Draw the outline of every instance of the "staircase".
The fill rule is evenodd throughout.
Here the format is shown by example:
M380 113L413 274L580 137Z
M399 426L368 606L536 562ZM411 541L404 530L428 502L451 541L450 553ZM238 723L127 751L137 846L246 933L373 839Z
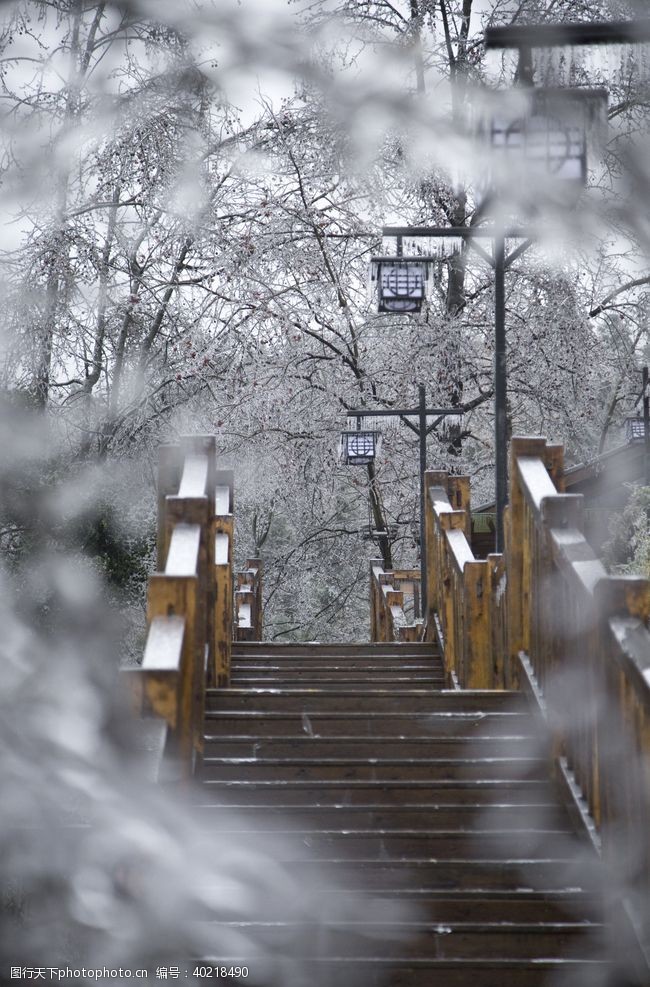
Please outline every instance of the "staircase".
M304 956L305 984L473 987L551 987L613 984L604 955L596 855L587 839L577 834L549 776L550 759L534 713L521 693L445 689L441 660L430 644L282 645L242 642L233 647L231 688L206 692L204 760L200 772L199 810L207 826L218 825L224 804L236 809L239 829L273 842L300 886L315 887L323 915L332 918L326 930L299 914L293 921L273 914L272 901L262 904L258 923L232 922L233 932L255 936L257 954L229 958L250 968L249 987L277 981L283 955ZM359 912L357 892L370 895Z

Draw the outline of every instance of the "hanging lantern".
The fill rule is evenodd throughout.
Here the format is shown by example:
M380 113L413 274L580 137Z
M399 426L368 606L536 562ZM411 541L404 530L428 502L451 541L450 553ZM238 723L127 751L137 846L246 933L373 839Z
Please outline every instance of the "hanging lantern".
M504 96L502 109L493 113L489 131L490 143L495 150L502 150L510 156L519 155L522 161L534 169L571 185L582 187L587 180L587 148L601 142L606 121L607 103L607 91L603 89L573 89L540 88L519 91L513 94L494 94Z
M428 265L417 258L396 257L376 260L372 265L371 278L377 281L378 295L378 311L382 313L407 314L420 312L426 296L426 283L428 279Z
M367 465L375 460L379 453L381 442L381 432L364 427L364 421L361 417L357 419L348 419L348 428L341 433L339 459L342 464L347 465L362 466Z
M628 417L625 421L625 435L627 443L631 444L645 441L645 436L644 419L640 417Z

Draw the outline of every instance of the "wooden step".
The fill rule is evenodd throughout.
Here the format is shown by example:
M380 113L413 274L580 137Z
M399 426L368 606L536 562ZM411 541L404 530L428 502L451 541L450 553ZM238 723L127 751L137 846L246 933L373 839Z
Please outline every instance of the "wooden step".
M240 922L228 880L209 890L234 903L231 923L211 926L220 942L244 942L238 964L249 966L248 987L265 987L272 982L323 987L592 987L604 987L602 875L590 844L578 840L549 776L548 741L541 736L538 719L521 693L446 690L441 660L431 645L333 645L242 643L234 647L231 688L207 691L204 748L195 798L196 840L241 841L267 849L299 890L294 922L278 914L273 888L255 895L255 914ZM299 964L293 980L287 972L290 958Z
M444 674L444 669L441 661L435 658L420 659L415 657L401 660L385 657L373 660L363 659L343 659L335 657L309 660L298 658L285 658L280 656L262 660L247 658L232 659L231 670L234 675L246 672L283 672L294 670L296 674L303 673L307 674L324 672L343 675L351 672L376 674L423 672Z
M376 804L295 806L290 804L267 804L254 802L250 804L229 804L228 810L234 812L238 827L252 828L262 823L267 830L283 831L291 824L299 829L389 829L393 831L427 828L432 831L453 829L454 825L464 831L498 831L502 833L528 826L564 832L572 831L566 811L554 802L525 803L507 802L489 804L473 803L442 805L430 802L389 805ZM230 825L223 815L223 806L199 802L196 807L204 825Z
M597 893L573 889L537 890L522 887L514 890L449 888L440 890L419 889L383 890L381 898L367 896L367 915L392 919L394 906L416 908L415 914L425 921L442 923L463 922L569 922L602 923L604 912L602 897ZM345 915L354 900L354 892L331 890L322 893L324 914ZM271 910L264 914L273 915Z
M252 735L219 735L205 732L205 757L289 758L309 756L322 759L348 757L361 758L456 758L464 756L505 757L515 751L519 757L539 756L541 742L538 737L521 735L505 736L494 735L475 737L462 735L458 736L407 738L392 736L381 736L370 738L363 736L310 736L306 734L271 737L263 737Z
M342 735L424 738L475 734L479 738L483 733L511 735L528 732L534 724L533 717L525 710L518 712L498 709L485 712L479 709L470 712L456 709L434 711L407 715L403 712L317 711L287 711L247 709L223 710L217 700L215 709L207 712L205 722L205 734L213 737L223 734L232 735L237 733L262 737L297 735L335 738Z
M393 888L380 891L381 897L368 894L363 899L362 919L390 923L402 920L423 923L550 923L582 923L586 925L598 925L603 923L604 905L600 894L589 891L562 888L536 890L531 888L505 889L457 888ZM309 887L309 895L324 923L333 924L351 920L350 915L359 918L359 890L343 890L330 887ZM255 922L287 920L287 915L278 914L278 905L273 889L256 894L255 902L246 909L247 921ZM239 901L224 896L220 912L224 920L238 921L242 918Z
M412 674L395 673L391 675L378 674L365 677L356 673L349 673L332 676L325 673L305 673L299 677L294 674L256 674L251 675L233 674L230 687L237 689L279 688L286 689L294 689L317 688L323 690L353 689L359 691L369 691L394 686L399 689L410 688L420 688L443 689L445 684L443 675L434 675L430 673Z
M200 798L202 803L273 804L300 806L379 803L389 805L411 804L414 800L442 805L460 804L487 805L506 802L524 804L541 801L552 803L556 797L550 782L538 780L512 780L406 781L400 780L391 782L342 780L312 781L248 781L239 780L203 780Z
M230 832L227 827L221 830L221 835L227 839L248 838L253 844L259 839L272 853L275 848L278 855L290 853L293 860L310 860L315 861L339 857L349 860L353 867L356 859L395 860L406 862L410 859L433 859L443 861L450 859L479 860L487 857L494 860L508 860L514 857L532 859L552 855L553 859L571 861L576 855L577 839L566 832L532 829L500 831L437 831L428 829L416 830L351 830L347 831L285 830L267 830L260 821L259 826L249 830L242 827Z
M538 757L406 759L396 759L308 758L257 758L215 757L205 756L198 776L202 780L276 780L298 780L313 781L338 780L407 781L468 780L545 779L549 770L546 760Z
M443 711L475 712L480 713L495 710L511 709L523 712L526 708L526 701L521 695L495 691L434 691L426 689L390 689L360 692L355 690L342 688L337 691L325 692L314 689L238 689L230 688L221 690L210 689L206 691L206 709L220 711L254 709L270 712L337 712L373 711L378 712L423 713Z
M371 958L399 954L403 957L441 959L489 958L496 955L503 959L543 959L549 956L593 960L602 952L602 926L591 923L569 922L541 923L475 923L471 922L437 923L403 922L399 923L347 922L344 927L324 926L307 922L290 923L276 921L250 922L210 923L210 927L222 934L248 938L251 959L275 947L293 956L314 957L314 947L320 957L345 954Z
M603 875L592 861L588 867L586 862L572 861L559 857L537 858L520 857L500 858L452 857L439 860L427 857L398 859L356 858L352 861L344 857L336 856L316 860L298 859L287 859L283 861L296 881L314 886L325 879L333 888L381 893L385 890L417 888L421 890L471 889L516 891L519 887L530 887L545 891L556 891L565 888L594 892L602 885Z
M316 889L328 885L334 891L348 890L382 896L388 891L417 889L422 892L457 890L465 892L470 890L516 892L521 888L530 888L545 893L566 889L595 893L602 884L604 876L591 860L589 867L586 862L569 861L561 857L529 858L525 856L506 858L451 857L443 859L430 858L378 859L372 857L349 859L340 855L316 860L281 857L280 861L299 885ZM218 891L226 894L232 882L225 880L210 887L210 893Z
M278 655L289 657L319 658L329 656L352 657L366 656L372 659L385 656L399 658L406 656L417 656L440 657L440 653L434 644L417 642L391 643L328 644L308 643L239 642L238 642L234 642L232 648L232 658L269 656Z

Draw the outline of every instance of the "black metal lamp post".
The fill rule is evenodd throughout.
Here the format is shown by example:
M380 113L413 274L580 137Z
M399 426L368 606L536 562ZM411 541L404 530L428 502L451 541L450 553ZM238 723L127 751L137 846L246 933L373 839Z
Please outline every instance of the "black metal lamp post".
M502 551L504 543L503 517L507 499L507 423L506 410L507 388L506 365L505 298L505 270L531 246L533 241L529 234L522 229L500 230L493 227L480 227L384 227L381 234L385 237L396 237L399 243L404 238L454 238L468 243L494 269L495 275L495 479L496 521L496 551ZM491 239L493 243L492 255L476 242L482 239ZM430 265L440 259L436 256L423 256L417 258L420 264ZM506 242L509 238L523 241L506 255ZM370 263L377 264L400 260L399 256L392 258L373 257ZM461 413L460 409L456 409L455 414Z
M414 426L411 422L406 422L417 432L419 439L420 497L420 562L421 584L421 598L424 604L427 598L426 548L425 533L425 504L424 475L426 471L426 457L427 417L432 416L438 417L455 416L462 414L462 409L446 408L426 408L426 394L424 385L419 385L419 399L418 406L414 408L366 409L353 409L347 412L350 418L355 418L360 422L367 418L374 417L398 417L406 420L408 416L418 416L418 426ZM346 431L342 435L342 441L344 436L356 435L364 433Z

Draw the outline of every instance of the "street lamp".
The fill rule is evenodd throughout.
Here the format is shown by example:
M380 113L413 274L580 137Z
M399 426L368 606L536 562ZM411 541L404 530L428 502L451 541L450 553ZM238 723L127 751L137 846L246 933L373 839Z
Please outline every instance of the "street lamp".
M422 263L416 258L397 258L379 262L371 268L371 281L377 281L378 311L382 313L393 313L406 314L419 313L426 296L426 285L429 275L428 266Z
M371 417L399 417L415 431L419 439L420 495L420 552L421 598L423 602L427 600L427 585L425 531L425 498L424 476L426 469L426 440L429 429L427 425L427 417L432 416L438 417L459 416L463 409L451 408L427 408L425 386L419 385L419 399L418 406L413 408L352 409L348 413L350 418L360 423ZM365 434L348 430L342 433L342 444L350 435ZM418 426L408 420L410 416L418 416ZM388 537L388 533L381 532L382 535ZM379 433L366 433L379 435Z
M495 151L502 152L510 159L517 156L525 166L562 182L565 188L574 187L578 195L585 185L587 176L587 151L591 135L602 130L605 124L608 95L606 89L527 88L518 93L516 100L508 99L508 93L496 93L490 102L493 110L489 126L489 141Z
M376 430L369 429L361 417L348 419L347 429L341 432L339 455L339 461L344 465L365 466L374 461L379 454L381 443L381 433Z
M507 501L507 425L506 406L507 388L506 365L505 304L505 270L529 248L533 242L527 231L520 229L504 229L491 225L471 227L383 227L382 237L396 237L398 245L398 261L402 240L422 238L441 241L442 246L435 254L418 256L418 261L423 264L431 264L439 261L441 254L448 256L458 251L458 244L466 243L494 268L495 276L495 481L496 519L496 551L502 551L504 546L504 512ZM481 239L493 240L492 254L487 252L480 244ZM515 239L523 241L506 253L506 241ZM377 264L386 259L380 257L373 257L370 264ZM456 415L462 409L456 409Z

